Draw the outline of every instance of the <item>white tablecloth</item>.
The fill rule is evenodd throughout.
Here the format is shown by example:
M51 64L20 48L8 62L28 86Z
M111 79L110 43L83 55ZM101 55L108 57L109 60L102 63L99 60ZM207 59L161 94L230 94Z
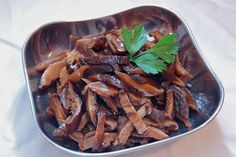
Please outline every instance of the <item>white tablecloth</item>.
M28 35L39 26L48 22L60 20L80 20L90 18L99 17L124 10L142 4L152 4L170 8L184 17L189 25L199 45L210 64L222 82L226 92L224 105L220 112L214 121L199 131L178 141L154 148L129 154L124 156L136 156L145 157L150 156L157 157L229 157L236 156L236 1L228 0L177 0L167 0L163 1L159 0L122 0L98 0L100 1L82 0L60 1L54 0L35 1L29 0L0 0L0 99L0 156L29 157L45 157L58 156L63 157L69 155L60 151L53 146L47 143L37 130L34 123L32 115L23 72L20 49Z

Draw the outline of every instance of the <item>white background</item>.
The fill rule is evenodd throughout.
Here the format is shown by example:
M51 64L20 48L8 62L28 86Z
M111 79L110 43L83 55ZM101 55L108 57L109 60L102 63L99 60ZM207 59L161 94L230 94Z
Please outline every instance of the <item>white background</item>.
M155 157L207 157L229 157L236 156L236 57L236 1L232 0L156 0L117 0L98 0L100 1L82 0L61 1L55 0L44 0L39 1L21 0L9 1L0 0L0 102L0 156L15 157L47 157L56 156L65 157L69 155L60 151L56 148L46 142L36 129L33 119L30 107L29 98L27 93L21 61L21 54L20 50L27 36L39 26L48 22L62 20L81 20L91 18L99 17L122 11L130 8L144 4L151 4L166 7L179 14L184 17L191 29L195 38L208 61L224 85L225 91L225 101L222 109L213 122L194 134L181 139L175 142L151 149L126 155L133 157L135 156L144 157L150 156Z

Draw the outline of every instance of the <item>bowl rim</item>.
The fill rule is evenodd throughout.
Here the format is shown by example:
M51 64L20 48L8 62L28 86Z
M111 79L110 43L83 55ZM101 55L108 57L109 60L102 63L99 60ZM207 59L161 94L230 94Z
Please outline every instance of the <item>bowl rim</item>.
M203 54L203 53L196 41L191 30L189 26L185 20L180 14L165 6L165 7L154 4L150 4L144 5L140 4L142 5L137 5L111 14L100 17L91 18L84 20L78 20L69 21L65 20L61 21L49 22L43 25L42 25L30 33L30 34L26 39L23 45L22 50L21 57L22 55L22 62L24 73L26 83L28 92L30 98L30 102L32 113L33 118L38 131L39 131L40 135L44 137L50 144L66 152L70 153L74 155L83 156L89 156L93 157L95 156L97 157L106 155L107 156L119 155L128 153L134 151L145 149L156 146L162 144L168 143L175 140L190 134L194 133L210 123L216 116L219 112L223 105L225 95L224 88L221 82L216 74L211 67ZM169 12L177 17L183 24L186 28L186 30L190 37L192 42L203 62L206 66L209 71L213 76L214 77L216 82L219 87L220 92L220 96L218 105L215 111L214 112L207 120L197 127L189 131L162 140L149 143L142 145L132 147L114 151L97 153L91 153L78 151L69 149L62 146L56 143L49 138L43 131L39 125L39 124L36 117L36 112L35 105L32 93L30 86L29 77L27 72L26 59L26 48L29 42L33 35L41 29L47 26L54 24L69 22L80 22L97 19L102 18L108 16L119 14L123 12L129 11L135 9L142 8L145 7L152 7L157 8L168 11Z

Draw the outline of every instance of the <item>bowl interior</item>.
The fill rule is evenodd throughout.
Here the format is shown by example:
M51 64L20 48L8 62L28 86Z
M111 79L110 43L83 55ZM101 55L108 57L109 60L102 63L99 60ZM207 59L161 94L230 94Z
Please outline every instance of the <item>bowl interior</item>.
M49 56L65 49L73 50L75 40L84 35L92 35L97 34L103 30L109 30L116 27L118 28L131 27L137 23L145 24L145 28L148 32L157 29L164 34L175 32L177 35L177 39L180 49L179 51L180 59L183 65L194 77L186 81L193 86L190 89L194 96L200 109L199 113L193 112L190 114L190 118L192 125L191 129L186 129L181 122L179 131L171 134L171 137L175 137L201 126L209 119L213 116L221 104L220 103L222 96L222 92L217 80L214 75L206 64L190 35L186 25L178 16L167 10L159 7L146 6L136 8L112 15L100 18L90 20L75 22L63 22L50 24L43 26L33 33L25 44L24 54L24 61L26 73L26 77L28 81L29 90L32 100L33 109L37 120L37 115L44 112L49 102L47 91L43 91L39 92L38 89L41 74L37 73L34 69L35 65L45 59ZM52 131L58 126L54 118L45 122L37 122L43 133L54 142L63 147L73 150L78 150L77 144L71 140L66 138L60 138L60 139L52 137ZM162 141L158 141L156 143L160 142Z

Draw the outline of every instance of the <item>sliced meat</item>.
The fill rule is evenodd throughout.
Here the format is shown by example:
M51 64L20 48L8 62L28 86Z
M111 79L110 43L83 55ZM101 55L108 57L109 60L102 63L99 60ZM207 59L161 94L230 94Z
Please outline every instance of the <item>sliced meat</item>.
M88 116L92 123L96 126L97 122L96 115L98 111L99 106L98 106L96 98L96 94L91 90L89 90L91 89L87 90L86 97L86 109Z
M89 67L88 65L83 65L85 66L82 66L78 69L76 70L68 76L68 80L72 82L78 82L83 76L85 72Z
M180 119L182 121L183 121L186 127L190 127L191 123L190 125L189 116L189 109L186 98L187 98L187 95L185 91L180 88L176 86L173 86L172 91L173 89L174 96L174 100L176 113L176 117Z
M66 119L63 123L61 123L58 129L54 130L53 135L56 136L64 136L62 135L71 133L76 130L78 126L80 121L81 121L82 113L81 108L82 110L82 101L81 99L74 91L71 83L68 82L68 85L66 86L67 90L65 93L63 101L65 104L62 105L66 108L64 109L68 109L68 107L71 109L72 115L71 115L68 117Z
M81 148L85 146L83 146L84 140L84 136L81 132L77 131L74 132L70 134L69 135L70 138L78 143L79 147L81 147Z
M149 97L146 97L134 94L135 93L127 93L128 96L132 104L132 105L136 106L137 105L142 105L146 103L151 103L151 101Z
M57 95L54 94L50 96L50 105L49 105L51 109L55 115L57 121L59 125L61 124L66 120L67 116L65 114L60 101L59 100Z
M108 64L102 64L98 65L91 65L90 68L89 68L86 70L84 75L86 76L93 75L101 74L105 73L109 73L114 71L113 66Z
M48 68L49 65L59 61L64 60L67 56L68 52L67 51L63 51L61 52L55 56L49 58L41 62L36 65L35 69L40 72L46 70L44 69Z
M115 99L111 97L103 97L103 99L107 105L109 107L114 111L116 112L114 113L118 113L117 103Z
M122 89L126 88L126 87L125 83L115 76L108 74L99 74L95 75L92 75L87 78L91 81L100 81L104 82L108 84L116 87Z
M186 87L186 86L183 80L176 76L172 79L172 83L180 87Z
M136 89L141 92L143 92L145 96L150 96L148 97L158 95L163 93L164 91L163 89L159 89L147 83L143 84L139 84L134 81L128 74L116 71L114 72L119 76L121 80L125 82L125 83L131 87Z
M121 104L123 108L127 115L127 116L134 126L136 128L137 132L141 134L145 132L146 129L146 125L145 124L142 120L142 119L133 106L130 101L127 94L122 90L119 93L120 104Z
M91 65L96 64L128 64L129 62L129 60L127 56L123 56L109 55L99 55L101 56L87 57L82 57L78 58L79 63L83 65L88 64L93 64Z
M69 81L65 86L60 95L60 99L62 103L64 108L67 110L71 108L72 112L72 114L78 111L79 110L80 112L82 105L82 101L78 94L74 91L72 84Z
M107 97L114 96L118 94L118 89L112 86L106 85L105 83L101 82L93 82L88 84L87 84L83 90L82 93L86 92L87 89L90 89L96 93L101 96Z
M96 131L95 136L95 140L93 144L92 149L93 152L98 150L104 139L105 127L106 118L106 114L104 110L100 107L100 109L98 113L97 119L98 119Z
M41 78L41 83L39 87L40 88L42 88L50 86L52 82L58 78L62 68L66 65L66 60L62 60L60 61L59 61L49 65L42 75Z
M138 67L136 67L134 68L129 70L128 73L129 74L136 74L147 75L143 70Z
M175 131L176 131L180 128L179 127L176 121L171 120L167 119L166 119L162 122L157 122L153 120L152 120L149 118L143 118L143 120L147 126L152 126L162 130Z
M114 54L121 54L125 52L126 52L126 50L124 46L124 44L122 38L120 38L120 37L113 34L106 34L105 36L107 40L107 42L109 46L113 53Z
M103 148L108 147L107 145L111 143L115 140L116 134L117 133L104 133L104 139L101 146ZM80 150L83 151L87 150L93 147L93 146L95 139L95 135L87 138L84 138L83 145L83 147L80 147Z
M166 92L166 108L165 106L166 117L172 120L174 119L175 115L174 102L173 93L172 89L168 89Z
M77 129L75 130L80 131L86 126L86 125L89 120L88 117L87 113L86 112L82 115L81 120L79 124Z
M68 72L66 66L64 66L61 70L61 71L59 75L59 87L58 87L60 91L64 86L65 86L68 80Z
M116 129L118 124L116 120L115 122L115 120L111 118L107 118L105 123L106 125L107 127L108 125L108 130L111 131L115 130Z
M114 142L114 145L119 145L117 144L124 145L127 141L128 139L134 128L134 127L133 123L129 120L125 119L127 118L123 118L121 120L117 120L122 122L120 123L124 124L119 127L118 125L118 129L119 133L117 137L116 142ZM142 119L148 112L149 105L148 103L144 105L137 111L137 113ZM120 124L119 121L118 124Z
M186 88L185 87L185 91L187 95L186 98L187 103L190 109L195 110L193 111L198 111L199 109L196 102L193 97L193 96L190 91Z
M181 64L179 60L178 54L177 56L176 54L174 65L175 65L176 73L177 75L187 78L192 78L192 76Z
M75 46L75 50L84 55L85 56L95 56L97 55L92 48L94 45L96 41L96 38L81 38L83 39L78 39L76 42Z
M148 125L147 130L144 134L144 136L149 137L151 137L157 140L168 138L169 136L161 130L155 127L149 126Z
M150 114L149 116L148 114L148 117L157 122L163 122L165 117L164 112L160 110L153 108L152 109L152 110Z
M58 128L53 131L53 136L57 137L61 137L62 136L67 135L74 132L77 128L79 124L81 117L82 114L80 114L82 113L78 111L72 115L67 117L67 118Z

